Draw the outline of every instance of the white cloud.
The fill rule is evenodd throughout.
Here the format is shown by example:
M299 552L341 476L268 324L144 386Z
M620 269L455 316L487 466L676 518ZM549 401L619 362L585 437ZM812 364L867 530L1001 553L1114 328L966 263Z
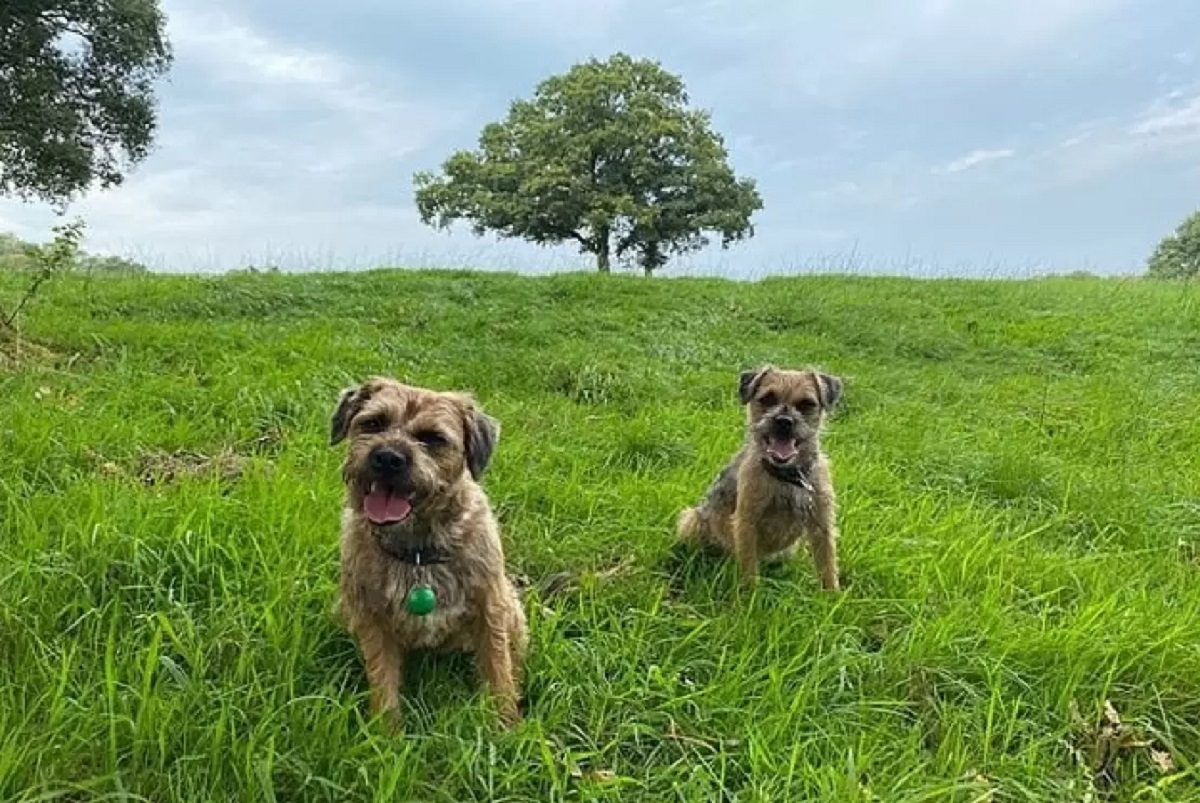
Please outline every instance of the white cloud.
M1135 124L1130 129L1130 133L1139 136L1173 135L1187 138L1200 136L1200 95L1195 95L1182 104L1171 104L1166 108L1160 108L1149 111ZM1177 92L1168 96L1169 102L1180 96Z
M632 8L634 16L644 14L642 6L629 0L576 0L567 5L560 0L415 0L407 0L412 4L436 9L443 13L449 12L486 25L490 33L498 33L519 40L538 40L539 44L557 46L577 58L581 56L577 49L581 45L596 43L607 49L614 29ZM391 8L395 0L384 0ZM598 52L597 56L602 57L608 53Z
M745 0L711 0L705 14L682 19L683 33L708 39L714 47L727 47L731 37L741 43L739 71L746 89L767 95L789 97L799 92L838 107L903 75L912 75L912 68L952 70L956 76L985 74L998 68L1023 68L1032 52L1051 48L1071 32L1100 19L1135 0L937 0L865 6L776 3L756 14L747 13Z
M943 173L956 173L971 169L986 163L1010 158L1015 155L1015 151L1011 149L1002 149L986 150L982 149L973 151L943 166L936 168L934 172Z
M1089 131L1085 131L1081 133L1067 138L1058 144L1058 148L1072 148L1080 145L1091 139L1094 133Z
M372 69L335 54L284 42L223 11L185 0L167 0L169 35L176 53L176 71L186 72L191 92L186 99L175 99L170 82L162 87L161 125L155 152L117 188L87 195L68 211L88 220L86 249L123 252L153 251L156 260L174 260L181 254L221 252L237 263L269 242L292 242L302 251L351 239L379 249L384 242L421 235L409 198L396 199L396 181L385 183L406 157L458 125L466 109L453 102L415 94L385 70ZM52 214L42 207L0 200L0 227L32 236L53 224Z
M841 207L870 208L895 212L901 212L911 209L927 199L921 184L910 174L885 165L873 165L868 176L860 180L844 180L826 188L817 190L807 194L808 199L822 209Z
M327 129L310 137L302 150L317 150L318 156L310 153L305 165L319 172L331 172L374 161L400 158L429 143L439 131L452 127L463 110L453 108L444 101L411 97L412 91L387 85L387 77L335 55L275 40L226 12L176 3L168 11L169 35L180 60L202 66L213 80L236 88L230 100L258 111L278 109L280 105L300 106ZM279 138L273 135L271 149L278 153Z
M1031 166L1041 175L1036 185L1059 185L1087 181L1134 164L1149 164L1155 161L1200 157L1200 92L1193 86L1173 88L1157 98L1136 114L1102 118L1077 126L1073 134L1029 159Z

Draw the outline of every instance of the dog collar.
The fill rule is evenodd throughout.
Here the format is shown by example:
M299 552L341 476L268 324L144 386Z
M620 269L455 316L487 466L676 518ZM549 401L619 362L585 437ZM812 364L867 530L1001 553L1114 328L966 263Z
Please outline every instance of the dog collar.
M795 466L783 467L776 466L769 461L764 460L763 464L768 474L781 481L801 488L809 492L814 490L812 483L808 478L806 472Z
M386 537L379 537L377 541L381 549L391 557L401 562L417 566L423 566L446 563L449 559L449 554L445 551L430 545L415 546L398 544Z

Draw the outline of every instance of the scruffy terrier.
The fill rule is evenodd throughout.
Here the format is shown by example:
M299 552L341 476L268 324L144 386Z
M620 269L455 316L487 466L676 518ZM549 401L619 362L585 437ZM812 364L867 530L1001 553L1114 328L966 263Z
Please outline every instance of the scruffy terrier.
M739 374L739 398L748 411L744 444L713 481L700 505L682 510L677 523L679 539L697 547L734 556L742 584L748 587L756 582L760 562L780 560L793 556L802 537L806 535L823 588L839 590L837 547L836 499L827 457L820 448L819 435L823 421L842 395L842 379L814 370L784 370L769 364Z
M360 386L343 390L331 420L330 445L350 441L342 469L345 491L340 548L340 613L362 652L369 683L372 715L383 715L393 727L400 727L400 694L406 657L415 650L473 652L482 676L498 702L500 717L506 725L516 724L528 635L524 610L507 574L498 525L479 481L498 441L499 425L467 394L415 388L386 377L373 377Z

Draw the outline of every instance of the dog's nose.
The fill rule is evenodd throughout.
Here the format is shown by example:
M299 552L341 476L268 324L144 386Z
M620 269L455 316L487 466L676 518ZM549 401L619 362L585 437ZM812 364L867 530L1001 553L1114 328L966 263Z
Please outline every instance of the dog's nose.
M372 469L379 473L393 475L404 471L408 465L408 457L395 449L387 448L380 448L372 451L369 457L369 463Z
M791 434L794 428L794 422L789 416L777 416L771 419L771 429L775 432L786 435Z

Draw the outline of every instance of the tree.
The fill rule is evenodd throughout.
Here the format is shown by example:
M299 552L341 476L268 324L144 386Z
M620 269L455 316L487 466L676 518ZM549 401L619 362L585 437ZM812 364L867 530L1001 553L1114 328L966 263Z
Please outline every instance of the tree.
M1154 278L1169 279L1187 278L1191 279L1200 278L1200 211L1197 211L1181 222L1174 232L1163 239L1148 259L1147 268L1147 275Z
M515 100L504 120L484 126L475 151L456 151L442 164L441 175L421 171L414 176L417 206L422 222L443 229L460 220L468 222L477 237L489 231L545 245L575 242L582 253L594 254L599 271L609 273L613 257L638 264L649 276L673 255L694 252L709 244L708 232L719 235L723 249L755 234L750 218L763 204L752 179L738 179L728 165L723 139L711 130L708 111L690 109L683 81L654 62L619 53L604 61L592 59L539 83L532 100Z
M27 199L39 198L60 206L97 182L103 189L120 184L126 171L149 155L157 124L153 85L173 61L165 34L165 19L156 0L0 0L0 194Z

